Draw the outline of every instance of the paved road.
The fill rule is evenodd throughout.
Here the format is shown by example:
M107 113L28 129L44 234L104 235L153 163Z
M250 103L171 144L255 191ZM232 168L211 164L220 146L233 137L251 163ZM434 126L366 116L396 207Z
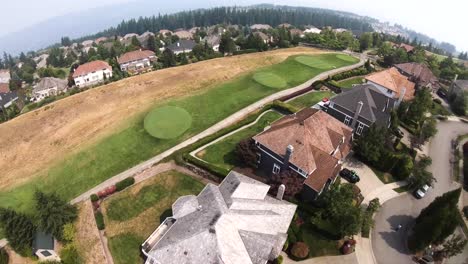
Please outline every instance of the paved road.
M273 101L301 90L310 86L316 81L325 79L329 76L356 68L364 65L367 56L364 54L359 54L359 63L353 65L335 69L322 73L302 84L292 88L278 92L262 99L242 109L202 132L150 159L131 168L103 182L72 200L71 203L77 203L88 199L90 195L117 183L119 181L137 174L149 168L175 152L192 144L203 138L208 136L236 123L252 112L261 108L265 105Z
M468 133L468 125L462 122L448 121L438 123L438 133L432 140L429 147L429 153L433 162L430 169L437 180L434 187L430 189L426 197L420 200L415 199L411 194L406 194L390 200L385 203L376 215L375 220L375 226L372 232L372 245L375 256L379 264L390 264L397 263L402 264L409 263L413 263L410 258L406 246L406 241L407 233L415 219L423 208L425 207L437 197L448 191L460 186L451 180L451 165L450 161L451 143L451 139L455 138L459 135ZM393 230L400 223L403 227L398 233Z

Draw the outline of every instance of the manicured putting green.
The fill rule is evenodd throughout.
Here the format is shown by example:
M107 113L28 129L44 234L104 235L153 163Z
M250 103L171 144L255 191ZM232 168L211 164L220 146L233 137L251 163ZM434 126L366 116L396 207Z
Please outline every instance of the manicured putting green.
M322 58L318 56L309 56L301 55L303 56L298 56L294 59L298 62L307 66L324 70L332 69L334 65L332 65L334 64L325 58ZM339 59L346 62L356 62L359 61L355 58L347 55L341 54L337 54L334 56Z
M258 72L253 75L253 79L260 84L265 86L268 87L278 89L284 88L288 85L287 84L285 80L279 76L270 72Z
M154 137L162 139L168 139L175 138L183 134L190 127L192 122L192 118L190 114L184 109L179 107L171 106L164 106L166 107L157 108L148 113L144 120L144 127L147 132Z

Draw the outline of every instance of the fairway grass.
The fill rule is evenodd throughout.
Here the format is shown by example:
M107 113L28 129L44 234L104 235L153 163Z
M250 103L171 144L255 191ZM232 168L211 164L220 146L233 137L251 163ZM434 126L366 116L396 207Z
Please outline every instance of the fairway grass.
M249 127L239 131L208 147L196 154L200 158L204 160L217 166L225 168L229 170L236 166L240 164L237 158L235 151L237 144L242 140L253 136L262 131L273 122L284 116L279 113L275 111L269 111L264 114L255 124Z
M148 159L160 153L197 134L243 108L261 99L278 91L260 84L251 78L257 72L269 72L285 80L287 87L293 87L299 85L325 71L353 64L338 58L334 53L307 56L299 56L312 60L327 61L328 68L314 68L297 62L294 56L288 58L283 62L259 69L257 71L245 74L225 83L214 85L207 90L194 95L175 99L156 101L154 107L174 106L185 109L192 116L192 124L184 134L176 138L162 140L149 135L144 128L144 113L128 121L127 125L118 132L99 141L95 144L71 156L65 161L34 177L26 183L13 189L0 192L0 204L5 207L10 207L27 212L32 212L32 195L36 189L50 192L54 191L65 199L70 200L107 179Z
M191 125L192 119L190 115L186 110L179 107L169 106L164 106L166 107L157 108L153 110L145 117L144 122L144 127L147 132L154 137L161 139L168 139L175 138L183 134Z
M324 70L328 70L344 66L344 65L340 66L335 64L333 60L339 60L346 64L347 63L351 64L356 63L359 61L358 59L347 55L341 54L326 54L330 56L327 57L323 56L304 56L300 55L295 57L296 61L302 64L310 67ZM332 55L335 58L331 58Z
M335 95L331 92L327 91L314 91L295 98L287 103L291 105L301 109L303 108L310 107L316 104L322 100L324 98L329 98Z
M270 88L279 89L284 88L288 85L287 84L284 79L270 72L258 72L253 75L253 79L260 84Z
M172 215L171 208L173 203L180 197L186 195L196 195L204 188L204 184L189 176L176 171L168 171L129 188L122 192L115 194L104 201L102 205L106 227L106 234L109 239L109 247L115 263L126 264L141 263L139 247L144 241L159 225L168 216Z

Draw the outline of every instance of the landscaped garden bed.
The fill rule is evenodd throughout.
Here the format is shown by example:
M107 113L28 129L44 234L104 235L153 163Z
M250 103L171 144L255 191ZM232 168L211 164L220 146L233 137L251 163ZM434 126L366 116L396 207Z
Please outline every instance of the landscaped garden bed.
M184 195L197 194L203 189L204 185L200 182L190 176L174 171L169 171L137 184L121 192L115 194L106 199L101 205L106 225L106 235L108 238L110 251L116 264L138 263L143 261L140 257L141 253L139 249L144 240L154 231L165 218L172 215L171 207L177 198Z

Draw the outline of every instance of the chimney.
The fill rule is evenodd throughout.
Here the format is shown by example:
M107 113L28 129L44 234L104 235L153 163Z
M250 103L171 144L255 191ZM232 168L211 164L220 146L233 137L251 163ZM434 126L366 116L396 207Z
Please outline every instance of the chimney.
M362 100L361 102L360 100L357 104L354 116L353 117L352 123L351 124L351 128L355 129L355 127L357 123L359 116L362 110L363 104Z
M180 47L180 42L177 42L177 47Z
M455 81L456 82L458 78L458 74L455 74L454 78L451 85L450 86L450 90L449 92L450 94L453 93L453 89L455 85Z
M400 92L400 94L399 98L397 102L397 106L400 105L400 104L403 100L404 96L406 92L406 88L404 87L403 87Z
M289 161L294 151L294 147L292 145L288 145L286 149L286 152L284 158L282 171L284 171L288 169L289 167Z
M278 187L277 196L275 197L279 200L283 200L283 198L285 190L285 186L286 185L282 184Z

